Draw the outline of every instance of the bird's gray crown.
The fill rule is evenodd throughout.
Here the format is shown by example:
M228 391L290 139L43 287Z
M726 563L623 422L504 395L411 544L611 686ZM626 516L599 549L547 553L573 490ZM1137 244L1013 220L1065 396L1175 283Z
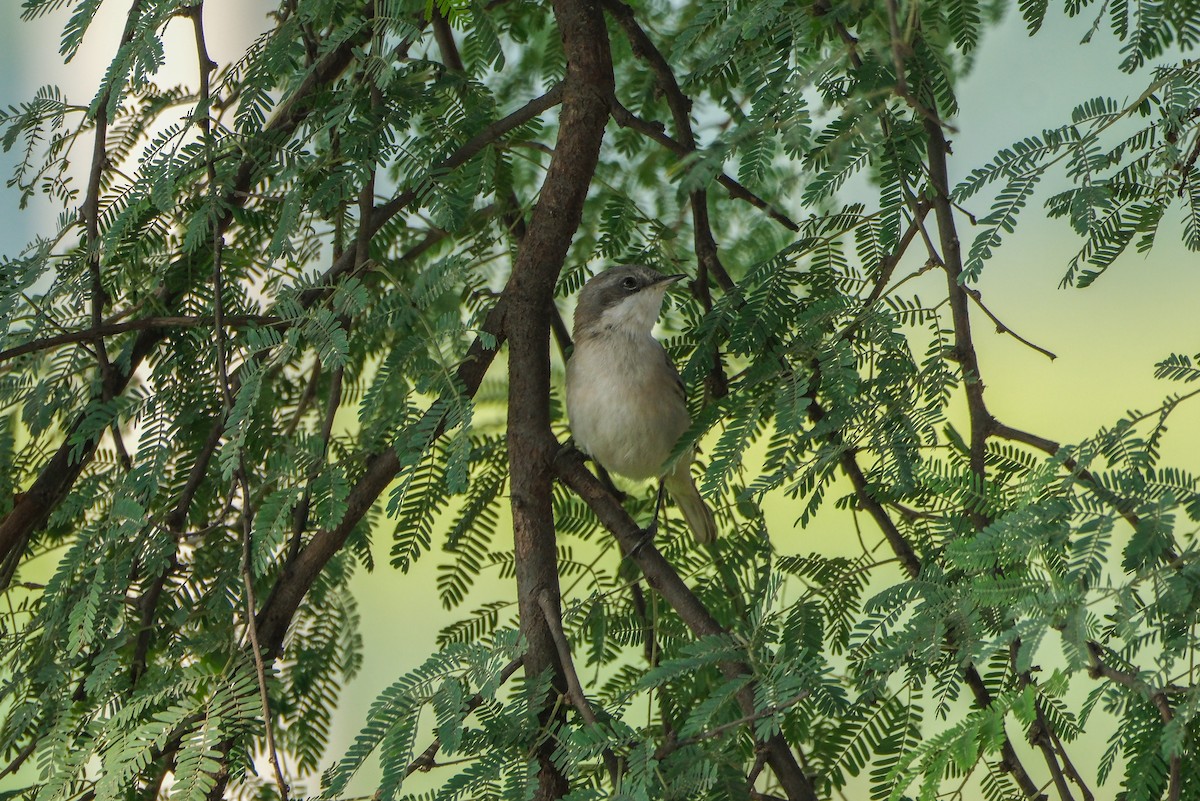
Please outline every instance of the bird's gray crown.
M663 292L669 284L685 276L680 274L674 275L665 275L649 267L641 265L623 265L608 269L591 278L581 290L577 303L574 321L574 330L576 338L604 325L605 312L635 298L644 297L647 291L656 291L660 303ZM656 318L659 309L654 308L653 313ZM654 323L652 317L646 331Z

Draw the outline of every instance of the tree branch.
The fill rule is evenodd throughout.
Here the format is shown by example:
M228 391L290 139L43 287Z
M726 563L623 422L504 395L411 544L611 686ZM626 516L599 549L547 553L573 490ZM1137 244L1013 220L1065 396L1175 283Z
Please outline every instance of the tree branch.
M1017 333L1004 323L983 303L981 292L977 289L963 285L962 289L985 315L994 323L997 333L1008 334L1031 349L1045 356L1052 361L1057 358L1056 354L1036 344Z
M688 149L680 142L665 134L661 124L646 121L634 114L626 108L614 97L611 102L611 111L613 119L622 127L630 128L652 139L681 157L686 157L694 151ZM731 197L747 202L764 211L773 219L793 231L799 231L799 226L785 214L732 178L722 172L716 176L716 180L726 188Z
M941 261L946 272L955 342L955 357L962 370L970 424L969 456L971 469L980 483L981 492L986 478L985 460L987 439L994 424L983 397L984 385L972 336L967 295L963 284L961 250L951 206L946 157L948 146L939 124L926 118L924 125L928 139L927 149L933 205L941 247ZM977 511L971 511L971 517L978 528L986 522Z
M563 100L563 85L558 84L544 94L530 101L505 117L495 121L476 134L451 155L431 168L428 175L433 179L461 166L512 130L528 122ZM310 305L331 292L329 285L352 270L357 258L356 249L348 249L337 258L323 276L322 286L315 287L301 294L301 302L306 306ZM366 235L373 237L385 224L419 197L421 190L414 188L403 190L386 203L374 209Z
M337 366L332 375L320 434L321 442L320 461L315 464L308 477L303 494L293 514L293 533L287 556L289 562L295 559L301 548L303 533L307 530L313 485L327 461L334 419L341 404L344 372L343 367Z
M509 343L509 393L507 431L517 593L521 632L528 644L525 671L529 678L550 673L557 693L564 694L564 673L548 620L559 615L560 593L552 502L552 462L557 446L550 424L549 316L556 282L572 240L582 218L583 206L598 159L608 117L608 100L613 94L613 70L603 15L592 0L554 0L553 7L567 64L558 137L528 228L519 246L505 294L511 308L505 324ZM545 738L535 746L539 768L536 799L560 798L568 792L568 782L553 757L554 741ZM547 698L538 714L544 728L551 728L557 712ZM541 608L549 603L549 615Z
M972 336L968 301L970 294L964 282L960 245L950 199L947 164L949 145L945 139L940 121L926 116L924 123L927 139L927 154L933 208L937 224L941 250L941 263L947 275L947 289L953 324L955 344L955 357L962 370L970 427L969 458L971 470L979 485L979 492L986 492L986 441L995 431L996 421L989 412L984 399L984 384ZM1062 801L1071 801L1072 797L1053 749L1043 742L1037 742ZM990 703L990 695L973 665L966 674L978 701ZM1001 749L1006 763L1015 770L1020 764L1007 736ZM973 507L966 510L976 528L983 528L989 521L985 515ZM1028 795L1032 781L1022 768L1016 775ZM1031 682L1030 677L1018 675L1018 683L1027 684Z
M678 141L687 151L696 152L697 146L690 118L692 102L682 91L668 62L638 23L631 7L620 0L602 0L605 7L623 29L635 55L648 63L667 102L672 115ZM726 293L734 289L734 283L719 257L709 218L707 190L701 188L690 191L689 200L693 221L693 239L698 268L697 280L692 284L693 294L700 300L706 312L712 310L712 300L708 282L710 275ZM708 377L709 392L712 397L723 397L728 391L728 382L719 351L713 351L713 364Z
M910 545L881 504L874 498L867 480L857 460L856 450L848 447L839 458L840 465L850 480L860 505L867 510L880 528L910 579L918 578L921 571L920 561ZM1024 767L1009 737L1006 733L1001 748L1002 760L1028 798L1040 798L1038 787ZM986 708L992 704L992 697L976 668L972 665L965 669L963 675L980 708ZM825 411L813 396L809 409L810 416L816 426L825 418ZM846 447L835 432L830 439L838 447Z
M896 80L894 90L896 96L903 100L928 123L953 131L953 127L938 117L936 113L912 94L907 83L905 72L904 57L905 51L910 49L909 45L901 36L898 25L896 0L886 0L890 33L890 43Z
M432 743L415 759L406 768L405 777L410 776L416 771L426 772L437 766L435 758L442 745L440 738L435 738ZM515 658L501 670L499 684L503 685L524 663L524 654ZM479 707L485 701L481 693L475 693L466 703L464 717Z
M538 595L538 601L558 653L559 660L566 682L567 689L566 696L589 727L599 728L599 721L588 700L581 684L574 664L570 646L563 629L560 606L553 600L547 591L543 590ZM603 757L614 788L619 787L624 768L621 762L611 750L605 747Z
M100 94L96 101L94 145L87 189L81 212L85 226L85 248L90 279L91 325L93 330L99 329L103 319L103 310L108 300L102 281L99 227L100 223L100 193L108 164L107 137L111 91L110 86ZM97 338L95 351L101 382L101 400L106 403L112 399L110 374L112 370L103 338ZM125 25L117 55L133 40L140 17L143 0L133 0L126 17Z
M698 637L724 633L724 629L652 543L642 544L643 533L617 500L587 468L582 454L573 448L563 448L554 461L554 469L559 478L583 500L618 541L622 549L639 568L649 584L675 611L693 634ZM763 744L770 766L791 801L816 801L817 796L811 783L798 764L790 746L778 731ZM753 690L746 686L736 696L745 715L755 714ZM747 664L734 662L721 664L722 671L729 679L751 673Z
M50 514L61 502L91 459L99 442L99 435L88 438L80 449L73 437L86 423L88 413L85 408L65 430L62 444L42 468L37 478L0 522L0 562L16 564L31 533L44 524ZM261 135L264 140L283 141L303 122L310 110L308 103L317 91L339 77L354 57L354 51L370 36L371 24L365 24L358 33L345 39L316 64L297 88L277 109ZM141 331L118 360L125 368L111 371L101 381L99 398L113 398L122 392L145 358L152 352L164 335L163 330L151 327ZM232 188L224 196L220 205L228 209L217 225L217 235L221 235L232 224L234 210L243 206L253 182L270 166L259 153L244 157L235 172ZM194 257L190 254L179 259L170 266L167 277L157 292L155 302L169 308L175 306L185 296L194 267ZM374 11L374 1L364 4L364 21L369 23Z
M79 331L72 331L22 344L0 351L0 363L23 355L56 348L63 345L96 341L134 331L158 330L163 331L170 328L185 328L209 326L214 324L213 316L159 316L98 325ZM267 315L227 315L223 318L226 325L241 327L252 325L275 326L283 322L280 318Z
M930 208L929 203L921 201L916 204L913 218L905 232L901 236L893 251L885 256L881 261L876 273L875 281L871 291L863 302L864 310L869 308L883 296L888 282L891 278L897 265L911 244L916 234L922 227L924 219Z
M1174 713L1165 691L1152 689L1135 674L1115 668L1105 662L1103 646L1090 640L1087 644L1091 665L1089 671L1093 678L1106 678L1135 691L1144 698L1152 703L1157 710L1164 725L1171 723L1174 718ZM1169 772L1168 801L1179 801L1182 791L1182 756L1175 754L1169 759Z

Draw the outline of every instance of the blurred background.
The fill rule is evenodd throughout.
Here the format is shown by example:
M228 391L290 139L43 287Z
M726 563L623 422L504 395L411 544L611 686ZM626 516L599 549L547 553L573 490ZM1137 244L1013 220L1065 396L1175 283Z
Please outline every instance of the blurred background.
M1040 203L1057 188L1050 184L1023 213L1021 225L988 264L979 285L984 304L1013 331L1058 355L1053 362L1000 332L980 313L973 317L991 409L1009 424L1068 444L1113 423L1129 409L1152 409L1169 393L1183 390L1153 378L1154 364L1173 352L1195 354L1200 348L1200 263L1178 243L1178 222L1164 224L1154 249L1143 255L1130 250L1092 286L1084 290L1058 288L1068 261L1080 244L1063 220L1047 220ZM962 114L954 121L951 184L1024 135L1064 123L1075 104L1099 94L1133 99L1143 92L1145 80L1118 72L1117 44L1099 35L1088 45L1079 44L1087 23L1063 18L1060 10L1035 37L1029 38L1018 15L1012 14L986 35L959 93ZM440 608L435 587L436 559L426 557L406 576L387 567L390 528L375 535L380 567L372 574L360 573L356 579L365 643L365 667L346 691L335 724L331 758L340 753L355 734L372 699L398 675L418 665L434 649L437 630L461 616ZM118 40L126 4L109 1L77 57L65 65L57 51L66 12L23 23L18 2L0 2L0 106L7 107L32 96L38 87L55 83L73 103L89 104ZM265 16L271 4L258 0L206 0L211 56L222 64L236 58L257 34L269 27ZM35 198L27 210L19 211L16 192L6 185L0 193L0 254L18 253L36 232L50 230L56 210ZM828 512L778 546L785 551L856 555L860 549L848 515ZM1177 409L1163 449L1165 462L1200 469L1200 398ZM197 83L190 28L180 19L168 28L168 62L157 80L161 85ZM766 507L783 530L797 515L782 497ZM496 575L476 590L491 597L511 592ZM7 178L15 161L13 153L0 154L0 167ZM991 195L974 198L978 217L986 213ZM74 152L82 171L90 143ZM370 775L360 777L359 788L369 794ZM973 235L965 223L960 231L965 240ZM939 272L919 279L944 281ZM852 185L841 199L854 201Z

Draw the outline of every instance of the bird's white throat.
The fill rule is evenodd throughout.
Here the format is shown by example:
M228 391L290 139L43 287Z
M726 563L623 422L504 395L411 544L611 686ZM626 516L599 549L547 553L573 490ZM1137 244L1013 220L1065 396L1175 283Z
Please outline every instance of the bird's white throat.
M667 285L647 287L610 306L603 311L600 317L600 328L614 330L629 334L648 334L653 328L660 314Z

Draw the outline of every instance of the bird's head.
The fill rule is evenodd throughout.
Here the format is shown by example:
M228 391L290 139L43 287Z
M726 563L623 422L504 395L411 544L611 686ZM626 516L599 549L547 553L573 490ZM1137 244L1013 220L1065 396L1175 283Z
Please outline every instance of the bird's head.
M682 274L664 275L649 267L638 265L612 267L591 278L582 289L577 304L574 323L575 337L609 331L632 334L649 334L659 316L665 292L670 285L686 276Z

